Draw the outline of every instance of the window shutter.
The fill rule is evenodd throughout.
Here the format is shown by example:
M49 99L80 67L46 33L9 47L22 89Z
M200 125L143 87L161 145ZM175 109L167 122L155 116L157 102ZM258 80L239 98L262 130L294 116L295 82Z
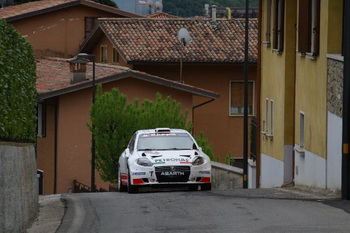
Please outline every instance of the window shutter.
M267 4L266 19L266 41L269 42L271 41L271 0L267 0Z
M284 48L284 16L285 0L279 0L278 6L279 10L279 14L278 21L279 21L278 26L278 51L282 52Z
M310 48L309 38L310 36L310 15L311 1L309 0L299 0L299 4L298 33L298 51L304 53L308 52Z
M277 49L278 47L278 4L277 4L279 0L274 0L273 8L274 12L273 17L274 24L273 29L273 49Z
M320 28L320 0L313 0L313 2L315 5L313 6L314 10L313 19L313 26L312 30L313 36L312 47L312 51L313 55L318 55L319 53L319 46Z
M273 37L274 35L273 42L273 49L274 49L280 52L283 51L284 39L284 0L275 0L274 3L274 26Z

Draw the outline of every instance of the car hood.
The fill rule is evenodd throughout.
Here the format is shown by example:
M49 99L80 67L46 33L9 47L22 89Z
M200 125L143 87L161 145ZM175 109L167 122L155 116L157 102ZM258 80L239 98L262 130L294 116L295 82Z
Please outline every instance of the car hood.
M139 158L140 157L146 157L155 165L159 164L180 165L192 164L192 163L201 153L197 150L160 150L158 151L141 151L137 152Z

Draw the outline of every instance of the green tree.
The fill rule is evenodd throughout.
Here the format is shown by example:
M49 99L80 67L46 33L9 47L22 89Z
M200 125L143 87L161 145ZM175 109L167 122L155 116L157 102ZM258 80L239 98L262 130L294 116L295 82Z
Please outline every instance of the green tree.
M102 180L113 182L117 182L118 166L119 156L127 146L130 139L135 131L140 129L155 128L159 127L180 128L190 131L192 128L192 123L187 120L189 111L182 112L180 103L170 97L163 98L161 94L157 93L154 101L148 100L144 100L142 104L136 99L127 104L127 98L119 90L114 88L111 92L107 92L103 93L101 84L97 88L96 100L90 112L92 125L88 125L90 130L93 132L95 138L96 154L96 167L100 173ZM203 134L202 134L198 145L202 146L201 143L205 146L203 150L207 152L208 143Z
M35 57L31 46L12 26L8 24L2 19L0 19L0 140L20 142L35 142L36 138L36 99L37 95L35 83L36 79Z

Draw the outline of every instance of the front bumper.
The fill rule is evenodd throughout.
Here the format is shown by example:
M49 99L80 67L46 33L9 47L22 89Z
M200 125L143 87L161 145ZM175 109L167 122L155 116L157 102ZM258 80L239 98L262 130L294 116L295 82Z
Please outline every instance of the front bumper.
M187 165L174 165L176 164L168 165L161 165L149 167L145 167L137 165L130 166L129 169L130 179L131 185L151 186L166 185L181 185L202 184L206 184L211 183L211 167L210 162L202 165L197 166Z

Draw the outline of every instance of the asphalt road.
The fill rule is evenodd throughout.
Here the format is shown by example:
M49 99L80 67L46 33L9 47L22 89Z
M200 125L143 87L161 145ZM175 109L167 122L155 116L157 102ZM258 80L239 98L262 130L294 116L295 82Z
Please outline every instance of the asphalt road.
M92 233L98 232L105 233L114 233L118 232L127 233L138 233L157 232L162 233L191 232L218 232L222 233L229 232L264 232L268 233L279 232L350 232L350 225L349 202L337 200L323 200L313 196L307 197L274 189L258 189L252 190L202 191L149 192L136 194L118 193L100 193L70 194L62 196L66 203L67 209L61 225L57 232Z

